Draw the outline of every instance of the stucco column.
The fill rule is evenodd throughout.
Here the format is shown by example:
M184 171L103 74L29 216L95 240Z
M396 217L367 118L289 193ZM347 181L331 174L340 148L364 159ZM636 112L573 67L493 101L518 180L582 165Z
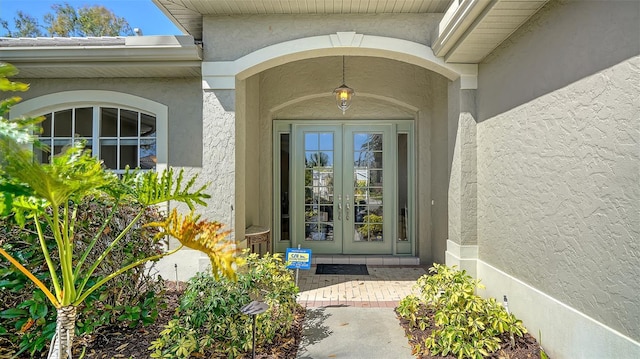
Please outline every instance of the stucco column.
M449 84L448 95L449 165L448 212L448 234L446 260L447 265L457 265L460 269L464 269L472 275L476 274L476 264L478 255L477 238L477 180L476 157L476 107L475 102L476 90L470 89L462 89L459 80Z
M207 207L197 206L195 211L204 218L222 223L225 229L233 230L237 227L235 203L236 185L235 166L236 162L235 95L235 89L219 89L215 90L204 88L202 95L202 167L181 167L185 172L185 179L197 175L197 180L193 187L194 189L209 184L205 192L211 196L206 202ZM165 257L156 263L155 267L164 278L185 281L194 276L200 271L207 271L210 267L210 259L200 251L185 248L170 256ZM177 204L178 211L183 214L189 212L189 208L183 204ZM170 240L170 247L175 248L179 243L174 240ZM230 236L238 238L238 233L234 231ZM182 138L183 141L190 141L190 138ZM239 238L244 238L244 232Z

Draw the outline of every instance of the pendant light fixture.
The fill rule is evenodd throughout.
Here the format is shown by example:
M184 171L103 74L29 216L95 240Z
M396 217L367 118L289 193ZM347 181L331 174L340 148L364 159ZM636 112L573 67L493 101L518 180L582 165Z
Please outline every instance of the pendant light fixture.
M343 55L342 60L342 85L336 88L333 92L334 96L335 95L337 106L342 112L344 116L346 111L350 106L355 92L352 88L348 87L345 83L345 58Z

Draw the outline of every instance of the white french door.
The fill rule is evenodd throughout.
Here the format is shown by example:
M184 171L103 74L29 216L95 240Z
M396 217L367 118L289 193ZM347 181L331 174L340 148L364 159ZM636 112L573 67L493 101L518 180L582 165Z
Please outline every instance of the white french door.
M408 132L398 134L398 126L392 123L363 124L334 122L329 124L302 122L291 124L287 133L275 137L286 150L280 150L281 155L274 173L281 177L275 187L281 198L281 203L276 206L276 231L281 233L280 240L288 240L287 246L309 248L316 254L411 254L409 208L409 149Z

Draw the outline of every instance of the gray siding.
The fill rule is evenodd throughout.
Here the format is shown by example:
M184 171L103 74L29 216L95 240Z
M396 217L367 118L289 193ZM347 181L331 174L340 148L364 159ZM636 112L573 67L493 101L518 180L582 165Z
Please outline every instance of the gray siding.
M59 92L78 90L101 90L121 92L142 97L168 106L169 112L169 165L177 167L202 167L203 138L202 109L203 96L200 79L185 79L113 78L101 78L99 79L29 79L23 81L31 84L30 91L19 94L25 100Z
M204 61L213 61L234 60L247 54L273 44L307 37L353 31L363 34L399 38L427 45L431 43L432 33L436 28L442 16L441 14L380 14L354 15L265 15L243 16L205 17L203 22L204 28L203 39L207 40L204 49Z
M504 271L633 339L640 340L640 187L640 29L640 1L553 1L480 65L478 103L478 236L481 260Z

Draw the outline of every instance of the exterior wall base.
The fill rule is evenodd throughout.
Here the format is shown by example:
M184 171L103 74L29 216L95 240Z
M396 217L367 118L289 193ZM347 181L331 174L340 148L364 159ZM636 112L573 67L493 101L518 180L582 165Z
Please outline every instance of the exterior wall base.
M445 253L445 264L450 267L455 265L461 270L465 270L470 275L475 278L477 273L478 245L461 245L451 240L447 240L447 249Z
M203 271L210 270L210 262L207 256L198 251L190 249L182 249L177 252L161 259L155 263L155 269L162 278L173 281L176 281L176 264L177 266L177 279L180 281L187 281L196 275L196 273Z
M483 296L492 297L502 300L503 295L507 295L510 309L518 318L522 320L531 334L536 337L541 333L542 339L537 338L549 356L555 359L584 358L618 358L622 359L640 358L640 343L606 326L592 318L517 279L481 260L477 260L477 278L480 278L487 289L480 292Z

